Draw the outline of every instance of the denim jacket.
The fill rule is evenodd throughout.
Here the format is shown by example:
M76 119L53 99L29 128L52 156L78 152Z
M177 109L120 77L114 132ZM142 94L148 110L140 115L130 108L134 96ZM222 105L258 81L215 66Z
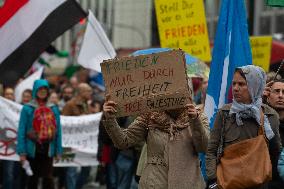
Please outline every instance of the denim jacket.
M283 181L284 181L284 148L283 148L279 158L278 165L279 176L280 176Z

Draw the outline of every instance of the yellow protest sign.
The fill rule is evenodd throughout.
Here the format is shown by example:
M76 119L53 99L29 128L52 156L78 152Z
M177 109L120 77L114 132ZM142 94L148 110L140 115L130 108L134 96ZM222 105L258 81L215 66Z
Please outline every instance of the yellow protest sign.
M257 66L262 67L267 73L269 70L271 53L272 37L270 36L258 36L256 37L250 37L250 40L252 52L252 56L253 64Z
M180 48L187 52L191 55L202 60L207 62L211 61L211 54L209 42L208 33L203 0L155 0L155 6L157 18L161 47L170 48Z

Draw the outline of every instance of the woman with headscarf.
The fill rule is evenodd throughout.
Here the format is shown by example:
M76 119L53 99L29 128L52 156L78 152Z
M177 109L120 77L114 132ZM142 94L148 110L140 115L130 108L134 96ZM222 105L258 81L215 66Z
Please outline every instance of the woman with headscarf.
M263 123L265 135L269 142L269 152L273 170L277 170L277 159L279 155L281 146L279 132L279 121L277 113L270 107L262 103L262 96L265 86L266 76L264 71L259 67L251 65L237 68L235 71L232 83L233 96L233 100L232 104L226 104L217 113L213 128L210 134L210 140L208 146L206 161L209 188L218 188L217 179L217 168L218 150L222 134L224 138L223 145L224 150L229 146L245 140L257 137L259 128L261 124L262 111L264 115ZM260 186L254 187L258 189L268 188L268 184L266 182ZM256 162L248 162L248 164L253 163L258 163ZM222 127L224 127L224 132L222 133Z
M147 145L147 159L146 166L143 170L141 178L139 182L139 189L146 189L152 188L159 189L205 189L205 184L201 175L199 159L198 158L198 152L206 152L209 133L207 117L202 113L192 104L188 104L183 108L165 111L154 112L146 113L137 117L131 125L126 129L122 130L117 123L114 114L116 111L116 103L107 99L103 107L105 119L103 123L115 146L121 149L126 149L142 141L146 141Z

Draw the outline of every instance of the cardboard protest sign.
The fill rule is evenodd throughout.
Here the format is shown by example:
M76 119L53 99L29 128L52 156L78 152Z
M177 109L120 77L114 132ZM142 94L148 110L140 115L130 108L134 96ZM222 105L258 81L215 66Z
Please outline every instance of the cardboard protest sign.
M170 48L180 48L187 52L193 56L207 62L211 62L211 53L208 34L204 5L203 1L199 0L198 1L194 0L166 0L155 0L155 7L156 11L159 34L161 43L161 47Z
M252 53L253 64L257 66L262 67L267 73L269 70L271 53L272 39L272 37L270 36L259 36L255 37L250 37L250 41L251 45Z
M153 111L171 109L182 107L189 102L190 95L187 78L184 52L180 50L173 50L154 54L129 57L118 59L113 59L105 61L101 64L103 76L105 81L106 88L106 92L110 95L110 99L118 103L117 110L118 110L117 117L132 115Z

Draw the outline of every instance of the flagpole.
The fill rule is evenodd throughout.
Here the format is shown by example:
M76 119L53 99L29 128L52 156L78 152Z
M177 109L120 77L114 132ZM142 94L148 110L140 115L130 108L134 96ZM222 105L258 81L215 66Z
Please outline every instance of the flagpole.
M284 64L284 59L283 59L275 75L273 79L274 82L275 80L277 77L277 76L279 73L281 69Z

